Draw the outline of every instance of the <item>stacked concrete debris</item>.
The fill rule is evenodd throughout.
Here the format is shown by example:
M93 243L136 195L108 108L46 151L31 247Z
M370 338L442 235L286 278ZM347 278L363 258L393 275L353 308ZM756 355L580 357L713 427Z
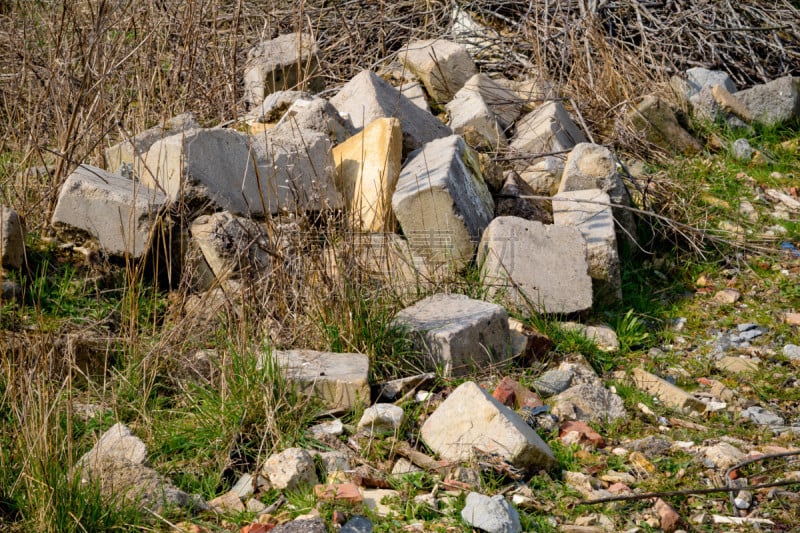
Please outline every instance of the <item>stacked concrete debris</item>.
M189 217L187 250L195 255L206 273L196 289L236 290L240 281L268 276L276 257L292 253L288 246L279 250L258 221L301 213L345 212L364 266L396 289L414 293L423 281L477 264L493 303L455 295L435 294L397 313L394 323L405 328L431 369L459 376L523 353L532 341L508 323L507 307L522 313L576 313L621 301L619 242L636 243L636 224L628 209L631 200L612 151L591 143L559 99L534 105L507 80L492 79L479 72L464 45L442 39L409 43L384 73L397 87L374 72L364 71L345 84L329 101L300 90L320 89L315 45L308 35L293 34L260 44L250 54L244 81L251 111L239 128L202 128L187 114L107 150L108 170L81 164L64 182L52 220L52 226L73 238L90 236L108 256L139 258L147 256L171 209ZM422 440L445 460L456 462L490 456L520 474L553 467L555 456L522 416L469 381L456 389L429 417L421 431ZM760 121L771 125L800 115L800 80L788 77L740 92L720 74L692 70L675 84L699 116L736 124ZM261 364L277 364L301 393L318 397L333 410L362 409L370 404L369 361L365 355L314 352L300 349L263 355ZM565 418L593 420L623 416L622 403L584 364L560 369L556 385L542 380L541 388L557 395L554 412ZM215 509L249 510L253 489L288 488L317 481L312 455L302 450L286 450L233 492L209 503ZM702 147L679 123L666 101L654 95L646 97L630 114L649 141L673 152L691 152ZM15 212L0 207L0 249L4 266L20 269L24 256L21 222ZM403 423L402 408L380 404L366 410L358 430L373 436L397 435ZM197 504L136 461L123 457L149 483L143 503L156 508L166 502L160 494L175 494L179 505ZM471 522L483 512L475 506L494 506L510 525L502 531L519 531L514 509L477 496L469 498L464 519ZM348 499L348 487L319 485L319 498ZM327 251L333 275L347 276L332 243ZM93 456L81 462L88 476L105 463ZM429 111L429 101L449 114L447 125ZM505 168L490 170L483 153L506 162ZM116 428L113 438L131 438L126 428ZM691 398L680 404L703 408ZM351 498L367 498L357 487ZM329 472L350 468L331 465Z

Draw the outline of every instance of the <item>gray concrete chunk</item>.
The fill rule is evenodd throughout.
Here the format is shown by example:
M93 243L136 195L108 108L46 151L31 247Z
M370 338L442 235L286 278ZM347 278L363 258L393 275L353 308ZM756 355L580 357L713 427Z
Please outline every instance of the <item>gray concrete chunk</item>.
M317 46L312 36L304 33L290 33L262 42L248 51L244 74L245 98L248 104L255 106L262 102L265 97L273 92L306 87L314 93L325 87L322 78L318 76Z
M89 165L80 165L67 179L62 187L52 218L53 227L65 233L77 232L88 235L97 240L106 253L119 256L129 255L135 258L141 257L149 248L153 230L162 209L168 201L165 195L142 184Z
M157 141L189 129L198 128L199 124L192 113L185 113L171 118L158 125L136 135L129 140L125 140L106 149L104 153L106 164L106 168L109 172L116 173L122 164L132 164L148 150Z
M417 350L426 355L432 368L443 368L445 375L463 375L493 363L506 360L510 353L510 337L507 312L499 305L472 299L463 295L450 295L438 294L426 298L400 311L393 320L393 324L406 329Z
M556 101L552 101L545 104L521 118L517 124L517 134L510 144L511 150L520 155L546 154L565 151L570 149L578 143L586 142L585 136L572 120L567 111L561 103ZM529 161L522 159L516 164L518 168L523 169L528 166Z
M608 194L598 189L588 189L559 193L553 199L553 216L555 224L579 229L587 243L587 257L594 295L593 299L596 304L610 304L622 299L620 265L614 221Z
M442 103L449 101L463 86L468 79L478 72L472 59L464 46L460 44L442 39L432 39L411 42L398 52L398 58L424 85L433 100Z
M388 83L370 71L363 71L350 80L330 101L340 114L347 114L353 127L359 130L376 119L394 117L400 119L403 136L404 149L405 153L420 147L424 144L435 139L452 135L451 130L432 115L422 110Z
M449 127L456 133L463 136L469 145L476 148L483 147L496 151L506 146L507 142L503 130L494 114L490 109L480 93L473 89L464 86L446 106L449 116Z
M486 104L496 117L502 128L506 129L512 125L519 117L524 109L525 101L514 92L484 74L476 74L467 80L460 92L463 91L470 91L479 93Z
M363 354L322 352L307 350L289 350L287 351L275 351L272 356L276 362L286 373L286 377L300 393L318 398L331 408L344 410L348 410L359 405L366 406L370 399L369 374L369 357ZM261 365L266 364L266 353L262 358Z
M769 125L776 125L800 117L800 77L785 76L765 84L757 85L749 89L743 90L736 93L736 98L750 110L756 121Z
M473 258L476 243L493 216L494 203L481 175L477 156L459 136L453 136L427 143L423 149L412 154L401 172L392 200L393 210L412 248L436 260L466 263Z
M530 470L552 468L557 462L549 446L513 411L499 402L473 382L465 382L453 391L443 403L428 418L421 429L421 437L427 446L446 460L457 461L468 461L475 458L476 450L498 456L518 468Z
M592 306L592 287L586 256L586 243L579 229L562 226L549 226L515 217L497 217L486 229L479 245L478 261L481 266L483 282L488 288L491 297L496 298L520 310L553 313L569 313L587 310Z
M10 208L0 204L0 265L11 268L20 269L22 266L25 255L25 231L24 226L17 212Z
M722 85L731 93L735 93L737 89L734 83L726 72L710 70L700 67L696 67L687 70L686 73L690 88L690 92L686 97L690 97L698 93L705 87L711 88L716 85Z

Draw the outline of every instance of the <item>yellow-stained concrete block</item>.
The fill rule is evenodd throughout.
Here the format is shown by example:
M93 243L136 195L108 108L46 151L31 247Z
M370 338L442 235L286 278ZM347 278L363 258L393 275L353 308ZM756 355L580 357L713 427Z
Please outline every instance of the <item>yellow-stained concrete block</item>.
M354 226L358 230L369 232L389 232L394 230L396 223L391 207L392 197L400 173L402 158L402 132L399 119L394 118L378 118L369 124L358 134L348 139L333 149L333 155L336 168L335 174L337 186L343 195Z

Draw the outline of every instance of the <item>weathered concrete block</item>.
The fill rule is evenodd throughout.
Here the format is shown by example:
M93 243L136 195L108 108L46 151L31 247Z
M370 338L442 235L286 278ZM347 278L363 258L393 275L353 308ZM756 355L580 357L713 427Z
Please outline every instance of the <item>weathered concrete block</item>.
M477 73L477 69L472 59L464 46L454 42L441 39L433 39L411 42L398 52L398 58L424 85L432 99L441 103L449 101L463 86L470 77Z
M463 87L446 106L449 116L449 127L456 133L462 136L471 147L484 147L496 151L506 146L507 142L502 128L480 93L473 89Z
M629 118L634 126L643 132L647 141L665 150L687 154L692 154L702 150L702 145L679 124L675 115L667 102L654 95L648 95L628 113Z
M411 155L401 173L392 201L393 210L412 248L435 260L458 263L466 263L472 259L476 243L493 216L494 204L480 173L478 158L459 136L452 136L428 143L419 151Z
M282 490L287 489L294 490L302 487L316 484L318 480L316 472L314 458L311 453L301 448L289 448L281 452L270 456L265 462L261 469L261 475L268 479L271 488Z
M403 137L404 152L409 152L435 139L452 135L451 130L432 115L422 110L392 86L370 71L363 71L350 80L330 101L341 114L346 114L354 128L360 129L378 118L396 117L400 120Z
M519 171L520 178L528 184L534 194L538 195L551 196L557 193L561 178L564 170L565 162L565 157L547 156L537 160L531 165Z
M312 94L302 91L297 91L289 90L287 91L277 91L266 96L261 103L252 109L243 117L243 121L249 126L249 133L254 134L259 133L272 128L278 123L295 101L302 99L312 99Z
M451 24L450 33L454 41L464 45L467 51L474 57L483 54L492 54L503 53L498 45L497 32L477 22L467 11L457 5L453 10L451 16Z
M270 213L305 211L321 211L327 209L340 209L343 205L342 197L334 184L334 166L331 151L331 142L327 135L313 131L292 128L288 124L270 130L264 134L251 136L250 140L253 154L256 162L263 195L263 208Z
M556 101L552 101L545 104L521 118L517 124L517 134L510 144L510 150L521 155L546 154L569 150L578 143L586 142L585 136L573 121L562 104ZM528 162L522 158L515 166L519 169L523 169L528 166Z
M477 92L489 108L494 114L503 130L509 128L520 117L525 105L525 101L513 91L502 85L484 74L476 74L467 80L460 92L465 91Z
M358 430L366 435L376 436L395 435L400 429L405 420L405 414L402 407L388 403L378 403L367 408L358 423Z
M316 397L332 408L344 410L348 410L359 405L366 406L370 399L369 374L369 358L365 355L353 353L336 353L307 350L290 350L286 351L275 351L272 356L277 364L285 371L287 379L302 394ZM269 356L264 354L261 365L265 363L264 358Z
M592 289L586 256L586 243L580 231L575 228L543 224L514 217L497 217L486 229L479 245L478 258L484 283L488 287L490 296L497 298L521 310L530 310L530 305L536 312L559 313L571 313L589 309L592 305Z
M228 212L221 212L210 215L203 215L194 220L190 228L193 243L198 247L217 281L242 278L255 279L267 275L271 262L269 239L263 226L248 218L238 217Z
M634 368L632 375L632 379L636 387L648 393L656 396L667 405L676 409L689 412L704 413L706 409L706 405L704 403L678 387L648 372L641 368Z
M462 375L484 367L488 364L506 360L510 354L510 338L507 313L502 306L469 298L463 295L449 295L437 294L424 299L398 313L392 323L406 329L416 348L428 357L432 368L443 367L445 375Z
M104 251L112 255L140 257L147 252L151 243L151 233L167 200L165 195L142 184L89 165L80 165L67 179L62 187L52 218L53 227L67 233L76 231L87 234L96 239Z
M316 43L311 35L303 33L290 33L263 42L248 51L244 74L245 98L250 106L258 105L268 95L277 91L301 88L316 92L321 91L325 84L319 74Z
M690 98L693 95L699 93L703 88L708 87L710 88L717 85L722 85L731 93L735 93L737 90L736 86L727 73L722 71L716 71L698 67L687 69L686 73L691 92L686 96Z
M560 193L553 198L553 217L555 224L577 228L584 237L587 247L587 259L593 287L593 302L602 305L621 301L622 296L620 272L620 264L614 220L608 194L598 189L587 189Z
M353 129L347 122L327 100L318 97L298 98L291 104L277 123L276 127L284 126L288 128L313 131L327 135L334 142L342 142L353 134Z
M453 391L425 422L421 430L421 436L424 442L444 459L454 461L469 461L475 457L475 449L498 456L518 468L530 470L551 468L558 464L549 446L513 411L499 402L473 382L465 382Z
M800 117L800 77L785 76L765 84L757 85L752 88L736 92L736 98L740 101L750 110L756 121L769 125L776 125Z
M21 268L25 257L25 228L17 212L10 208L0 204L0 265L17 269Z
M379 118L368 125L359 133L333 149L333 157L336 167L335 177L337 186L343 195L346 208L352 215L352 221L355 228L362 231L389 232L394 230L395 220L391 207L391 201L400 172L402 159L402 133L399 120L394 118Z
M133 164L137 158L143 156L156 141L179 133L189 129L200 127L193 114L189 112L171 118L156 126L138 134L129 140L125 140L104 150L104 154L107 170L112 173L116 173L122 164Z

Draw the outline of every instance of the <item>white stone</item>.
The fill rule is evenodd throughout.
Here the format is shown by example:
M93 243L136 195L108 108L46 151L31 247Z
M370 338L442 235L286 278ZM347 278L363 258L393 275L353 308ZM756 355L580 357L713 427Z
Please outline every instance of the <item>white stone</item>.
M383 403L385 404L376 404L367 408L364 412L358 424L358 429L366 435L378 436L383 435L392 435L397 433L405 420L405 413L401 407L391 404Z
M167 201L165 195L142 184L88 165L80 165L67 179L62 186L51 223L59 230L83 232L96 239L104 251L112 255L140 257L148 251L159 216Z
M392 201L393 210L412 248L436 261L465 264L472 259L477 241L493 217L494 203L481 175L477 155L456 135L427 143L421 150L411 154L401 173Z
M106 149L104 153L107 170L112 173L118 172L121 165L134 163L139 158L157 141L189 129L198 128L199 124L192 113L185 113L168 119L164 122L136 135L132 138L121 142Z
M738 100L744 104L758 121L767 125L776 125L800 117L800 77L785 76L761 85L757 85L745 90L739 91L735 95Z
M365 489L363 492L363 502L366 507L374 512L378 517L387 517L394 512L386 500L400 498L400 494L397 490L383 489Z
M553 313L571 313L589 309L592 305L592 285L586 257L586 243L579 229L560 226L546 226L540 223L512 217L497 217L486 229L479 245L478 258L484 283L488 288L491 298L499 298L520 310Z
M554 224L578 228L585 239L587 247L587 259L593 287L593 299L596 304L611 304L622 300L620 265L614 219L608 194L598 189L588 189L559 193L552 199Z
M551 450L538 434L513 411L499 402L473 382L465 382L453 391L425 422L421 430L421 436L426 445L446 460L457 461L468 461L474 458L476 448L485 453L494 454L518 468L531 470L538 469L548 469L556 465L557 461Z
M268 479L272 488L279 490L287 489L292 490L304 486L313 485L318 483L313 456L306 450L299 448L288 448L282 452L270 456L265 462L261 469L261 474Z
M690 87L691 92L686 96L689 97L700 92L703 88L708 87L710 88L716 85L722 85L731 93L735 93L737 89L734 83L726 72L710 70L700 67L696 67L687 70L686 73Z
M145 444L131 432L129 428L123 424L118 422L109 428L100 438L91 450L82 456L77 464L78 468L93 468L93 464L108 460L123 460L138 465L142 465L146 462L147 452Z
M509 128L520 117L525 105L525 101L516 94L516 93L484 74L476 74L470 78L465 82L464 87L458 92L464 92L468 91L480 94L482 99L493 113L503 130Z
M522 117L516 124L517 133L510 145L511 152L520 156L530 156L546 154L552 154L569 150L578 143L586 142L585 136L573 121L561 103L556 101L552 101L544 104L530 113ZM527 167L529 163L526 159L521 159L515 165L519 170Z
M454 42L441 39L433 39L411 42L398 52L398 58L424 85L432 99L441 103L449 101L463 86L466 81L473 75L477 73L477 69L472 59L464 46Z
M453 132L462 136L470 146L477 148L482 147L497 151L505 147L507 143L503 130L494 114L490 109L479 92L471 88L463 87L446 106L449 117L449 126Z
M510 338L507 313L501 306L473 299L463 295L450 295L438 294L426 298L399 312L395 317L392 324L406 329L416 348L428 357L431 366L441 368L445 375L463 375L507 359L510 354Z
M473 527L489 533L518 533L522 531L519 515L515 508L507 501L503 495L498 495L491 497L472 492L467 495L465 506L461 512L462 519Z
M17 212L10 208L0 204L0 266L18 269L22 267L25 255L25 230L21 220Z

